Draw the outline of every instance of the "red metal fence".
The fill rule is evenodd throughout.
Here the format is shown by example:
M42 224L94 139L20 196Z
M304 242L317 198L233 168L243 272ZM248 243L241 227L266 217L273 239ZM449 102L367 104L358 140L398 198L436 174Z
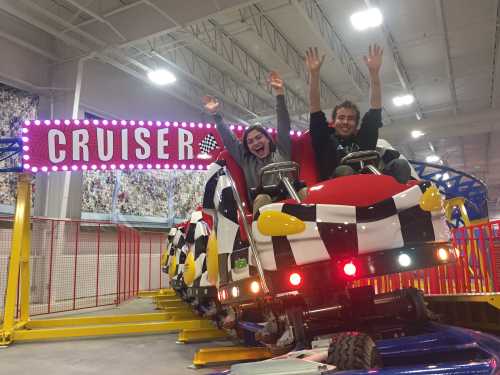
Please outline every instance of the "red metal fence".
M457 229L452 232L453 243L460 255L457 262L426 269L406 272L361 280L358 285L373 285L377 292L386 292L407 287L415 287L421 289L427 294L452 294L500 292L500 220L487 223Z
M31 269L30 314L35 315L117 304L138 294L139 286L140 236L138 231L126 226L100 222L38 218L31 218L31 248L30 265ZM12 234L12 219L1 219L0 227L0 313L3 307Z
M166 242L166 234L162 232L156 232L146 231L140 233L140 260L141 264L140 273L140 290L153 290L160 289L168 285L168 281L165 274L162 272L160 263L161 255L165 250Z

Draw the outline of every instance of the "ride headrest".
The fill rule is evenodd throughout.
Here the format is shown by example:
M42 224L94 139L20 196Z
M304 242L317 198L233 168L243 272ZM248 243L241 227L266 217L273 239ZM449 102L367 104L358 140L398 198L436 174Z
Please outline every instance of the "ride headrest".
M238 164L230 154L228 150L223 150L219 155L218 159L224 160L226 162L226 166L235 184L241 200L244 203L245 209L248 209L249 205L248 191L243 171Z
M203 215L202 211L194 211L191 215L190 221L191 225L193 223L195 223L202 219Z

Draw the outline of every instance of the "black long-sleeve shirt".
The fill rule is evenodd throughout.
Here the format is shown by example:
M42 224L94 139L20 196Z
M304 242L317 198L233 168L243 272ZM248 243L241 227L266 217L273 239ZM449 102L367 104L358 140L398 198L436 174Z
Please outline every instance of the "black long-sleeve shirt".
M310 133L318 170L321 180L325 180L331 178L335 169L339 164L341 158L349 153L357 151L374 150L377 143L379 130L382 126L382 120L381 109L370 109L363 117L359 131L355 134L347 138L343 138L336 134L335 129L328 127L328 122L324 112L320 111L310 114Z

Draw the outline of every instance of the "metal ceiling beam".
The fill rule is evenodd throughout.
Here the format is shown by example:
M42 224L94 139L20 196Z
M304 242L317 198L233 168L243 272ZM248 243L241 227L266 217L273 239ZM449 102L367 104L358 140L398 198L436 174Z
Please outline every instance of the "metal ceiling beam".
M397 75L404 90L409 94L413 95L414 99L414 104L416 111L416 116L418 120L424 118L424 115L420 105L417 97L413 89L409 75L406 69L398 49L397 44L392 34L388 28L383 23L380 27L382 32L385 37L386 41L391 53L395 64L395 68ZM365 0L365 4L369 7L378 6L378 0Z
M143 3L143 2L144 1L140 0L136 2L126 5L123 6L113 10L101 16L101 17L106 18L116 14L120 13L129 9L137 6ZM69 32L82 27L93 23L98 22L95 18L90 18L90 19L71 26L63 30L62 32L65 33Z
M355 88L363 95L368 95L370 85L368 80L363 73L348 50L344 43L333 27L325 13L319 4L317 0L291 0L303 18L317 36L319 40L322 40L327 47L327 53L332 59L337 60L344 69L345 73L349 76ZM384 107L382 109L386 119L392 123L392 117Z
M14 16L23 21L36 27L61 40L69 45L82 51L88 53L92 52L90 47L75 39L62 33L57 29L39 20L34 17L24 13L20 11L14 7L5 0L0 0L0 9Z
M6 0L0 0L0 9L1 9L30 24L50 34L71 46L90 53L90 47L71 37L62 33L53 27L47 24L19 11L6 2ZM185 96L176 94L174 90L169 90L163 89L163 91L183 101L192 107L200 110L199 102L201 93L198 87L187 82L185 83ZM130 68L125 65L101 52L97 56L102 60L131 75L145 82L148 82L145 75ZM109 52L116 53L128 63L140 67L143 71L148 70L148 67L133 60L124 55L121 51L117 50ZM231 117L240 120L245 120L237 116L233 115Z
M30 0L19 0L26 4L33 9L39 13L56 22L57 22L66 27L70 27L72 24L62 18L47 10L43 7L36 3ZM100 47L105 47L106 43L99 39L95 37L91 34L80 29L75 29L74 32L77 33L95 44Z
M205 94L205 91L201 88L192 84L185 85L176 86L181 90L177 90L183 94L181 95L173 90L157 87L157 89L182 101L191 107L197 110L201 110L201 105L197 105L200 101L201 96ZM149 80L142 73L135 70L126 65L119 62L107 56L99 55L98 58L104 62L105 62L145 83L150 84ZM237 111L233 110L225 114L227 117L241 123L245 123L244 119L234 114ZM226 106L230 106L229 102L224 104L224 100L221 100L222 104Z
M0 37L1 37L9 41L27 49L31 51L52 61L57 62L61 60L53 54L46 51L28 42L8 33L4 31L0 30Z
M112 23L91 10L80 4L75 0L64 0L83 12L89 15L100 22L106 25L123 41L127 41L127 39Z
M444 7L443 0L436 0L435 3L436 3L437 15L443 29L444 35L443 39L444 39L446 59L446 68L450 93L451 100L454 108L454 114L457 114L458 109L457 92L456 94L455 80L453 72L453 68L451 60L448 33L448 28L446 19L444 11Z
M275 24L269 16L263 11L259 5L251 5L251 6L240 9L240 17L242 22L252 27L257 36L273 50L275 56L288 66L298 78L302 80L307 87L309 80L309 75L304 63L304 56L293 45L279 28ZM341 100L339 96L324 80L320 80L320 89L322 105L327 108L332 107ZM309 102L305 98L304 102Z
M253 56L219 25L213 20L210 19L193 25L189 27L194 38L207 50L221 58L228 64L230 64L239 74L244 76L249 84L266 95L268 99L272 98L273 94L271 86L267 83L267 79L270 69ZM285 84L287 106L291 115L297 115L301 116L309 112L308 105L304 97L298 94L292 89Z
M381 130L381 137L389 140L395 144L408 143L411 139L409 134L411 130L417 128L426 133L425 140L430 141L442 138L448 138L452 135L458 137L462 136L466 137L474 135L500 131L500 122L497 121L500 116L500 110L494 109L477 111L472 113L465 113L458 116L442 116L438 118L426 119L419 121L398 121L396 125L392 125L384 126ZM474 126L469 125L474 123Z
M177 26L181 26L176 20L169 15L162 9L155 4L148 0L142 0L143 3L149 6L159 13L160 14L166 19L170 22L171 22Z
M493 47L493 51L492 56L493 56L492 63L491 77L490 82L491 82L490 89L490 98L489 103L491 108L495 108L496 104L497 91L496 84L496 75L498 54L500 50L498 46L500 42L500 0L498 0L496 7L496 21L495 23L496 27Z
M327 54L334 59L338 60L353 83L360 93L365 94L369 91L369 82L359 67L341 39L333 27L319 4L316 0L293 0L293 3L308 24L318 37L325 42L328 46Z
M221 98L249 114L253 118L274 111L273 106L256 95L242 85L217 67L213 66L210 62L194 53L190 48L184 47L180 47L173 50L164 51L151 51L150 53L170 65L172 69L177 71L206 88L206 93L214 93ZM197 101L201 104L201 96Z

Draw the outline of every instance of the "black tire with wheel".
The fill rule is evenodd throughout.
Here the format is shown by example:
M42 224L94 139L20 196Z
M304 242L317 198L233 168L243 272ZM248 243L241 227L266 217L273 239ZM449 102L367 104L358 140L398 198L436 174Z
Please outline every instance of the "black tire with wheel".
M338 370L345 370L368 369L379 367L381 367L381 362L379 354L375 344L371 337L363 333L357 332L344 332L333 335L328 351L327 363L336 366Z

